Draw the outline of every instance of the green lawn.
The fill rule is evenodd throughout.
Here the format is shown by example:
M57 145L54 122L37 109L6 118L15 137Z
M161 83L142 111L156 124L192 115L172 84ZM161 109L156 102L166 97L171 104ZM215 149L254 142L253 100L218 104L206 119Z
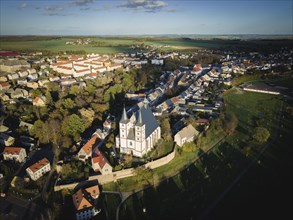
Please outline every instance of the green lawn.
M109 218L111 220L116 218L116 212L117 208L121 201L120 195L116 194L104 194L103 200L104 199L106 205Z
M231 112L235 113L239 121L238 126L236 130L239 135L243 138L248 138L252 134L253 130L257 122L261 126L268 128L271 132L275 126L275 117L280 105L280 96L265 94L251 92L239 91L233 88L230 92L226 93L224 97L225 107L227 112Z

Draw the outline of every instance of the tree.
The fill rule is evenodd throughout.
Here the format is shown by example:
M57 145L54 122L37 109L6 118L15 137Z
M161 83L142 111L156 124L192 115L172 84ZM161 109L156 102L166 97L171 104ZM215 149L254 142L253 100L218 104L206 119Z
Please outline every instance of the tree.
M162 135L165 140L167 140L171 139L171 129L169 121L169 118L166 117L162 119L161 123Z
M93 109L89 108L87 109L83 108L79 110L79 112L84 122L86 127L89 127L92 123L94 119L95 111L94 113Z
M78 115L74 114L73 114L68 117L66 117L62 123L61 129L63 134L68 135L73 137L75 141L79 141L80 139L80 135L85 129L86 128L83 121Z
M262 127L256 127L254 131L253 138L255 140L259 143L265 143L268 139L270 137L270 133L266 128Z
M34 122L34 124L31 130L30 129L30 134L36 138L38 138L41 144L42 143L49 143L50 139L48 131L48 124L43 122L44 121L38 120Z
M153 181L153 172L152 170L148 168L144 169L143 167L139 167L135 169L134 172L136 174L137 182L139 182L143 184L147 184L145 183L151 184Z
M75 96L78 95L80 93L80 89L78 85L74 85L70 88L69 93L70 94Z
M238 125L238 120L237 116L233 113L227 113L225 116L224 121L225 119L225 129L228 135L232 134L234 132Z
M71 109L75 108L76 106L76 105L72 99L68 98L63 101L63 105L65 108L70 110Z
M49 126L48 132L49 132L50 139L53 144L53 145L58 146L61 142L62 137L63 139L61 132L61 124L59 120L55 119L51 119L48 124Z
M188 152L192 152L195 148L196 146L194 142L188 142L190 143L185 143L182 148L184 150L182 151Z

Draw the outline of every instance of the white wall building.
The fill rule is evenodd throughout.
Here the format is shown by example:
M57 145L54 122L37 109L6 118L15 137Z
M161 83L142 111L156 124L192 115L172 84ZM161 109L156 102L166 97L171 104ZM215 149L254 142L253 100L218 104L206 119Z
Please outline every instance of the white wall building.
M3 154L4 160L13 160L17 162L21 162L20 163L24 162L26 156L26 152L24 148L16 147L5 147L3 151Z
M124 109L122 117L119 124L119 136L116 137L116 147L119 148L121 153L129 154L133 154L134 156L141 157L151 150L157 142L161 137L161 129L156 119L151 110L146 102L145 102L143 106L129 118L127 117L126 110Z
M39 179L41 177L46 173L50 171L51 169L49 160L46 158L44 158L42 159L36 163L31 165L31 166L26 169L27 174L29 175L31 179L35 181Z

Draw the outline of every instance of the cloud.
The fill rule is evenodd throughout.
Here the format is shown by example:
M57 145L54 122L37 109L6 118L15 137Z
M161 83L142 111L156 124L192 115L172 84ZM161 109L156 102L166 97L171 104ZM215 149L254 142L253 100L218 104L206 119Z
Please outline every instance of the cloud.
M23 9L27 7L29 5L25 2L24 2L18 6L18 8Z
M64 11L64 7L58 6L45 6L44 11L45 9L45 11L44 15L49 16L65 16L67 15L63 13Z
M175 12L179 12L181 10L175 9L167 9L166 12L175 13Z
M72 1L74 5L79 6L84 6L95 2L95 0L74 0Z
M118 6L121 7L136 10L142 10L146 12L155 12L160 11L160 10L168 5L166 2L158 0L128 0L127 2Z

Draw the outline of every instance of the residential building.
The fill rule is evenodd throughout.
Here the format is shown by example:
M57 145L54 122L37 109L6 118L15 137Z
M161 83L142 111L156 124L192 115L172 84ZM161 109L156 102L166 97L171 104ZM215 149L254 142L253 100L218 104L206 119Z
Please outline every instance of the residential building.
M92 167L94 171L100 171L102 175L108 174L112 173L112 167L106 158L100 150L96 147L93 152L92 155Z
M82 147L78 153L78 155L77 155L79 160L85 161L87 159L92 156L93 146L101 141L100 140L100 139L97 134L93 135L89 141Z
M19 162L21 163L25 161L26 153L25 149L20 147L5 147L3 151L3 154L4 160L13 160L17 162Z
M0 90L6 90L10 88L11 86L11 84L7 82L0 82Z
M44 96L37 96L33 101L33 106L45 107L46 105L46 97Z
M72 195L73 204L74 204L76 211L76 219L79 220L84 220L89 219L98 214L101 210L96 209L95 206L95 199L99 198L100 193L98 185L96 185L91 187L85 188L81 188L76 192Z
M12 138L14 137L8 135L4 133L0 133L0 144L6 146L10 146L14 143L15 139L16 138Z
M185 143L192 142L194 139L199 133L190 123L189 125L185 127L177 133L176 134L174 137L174 140L178 146L182 147Z
M26 170L27 174L29 175L31 179L35 181L39 179L41 177L46 173L50 171L51 169L50 163L48 159L46 158L44 158L42 159L28 167Z
M119 136L116 137L116 147L120 148L120 152L126 154L133 154L134 156L141 157L151 150L157 142L161 137L161 129L156 119L148 105L145 99L143 104L138 111L134 112L130 118L128 118L125 108L124 108L122 117L119 124Z

